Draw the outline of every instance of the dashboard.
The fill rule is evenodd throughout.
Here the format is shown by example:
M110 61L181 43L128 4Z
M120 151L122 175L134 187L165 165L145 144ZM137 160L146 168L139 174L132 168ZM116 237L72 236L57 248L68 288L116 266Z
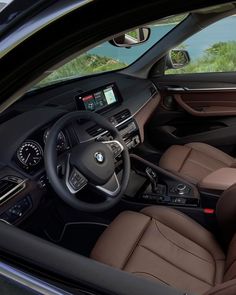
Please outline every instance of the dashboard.
M98 112L118 128L128 148L132 149L139 145L144 139L144 126L160 103L160 96L156 88L151 81L144 79L139 79L121 74L109 73L97 76L84 78L64 83L26 94L22 99L10 108L4 116L4 122L0 123L0 135L3 140L4 144L0 145L0 217L12 223L20 222L35 210L42 197L47 191L47 180L44 167L44 148L52 126L60 117L69 112L77 110L86 110ZM92 122L75 122L59 132L57 140L57 151L58 157L79 142L83 143L92 139L112 139L108 132Z

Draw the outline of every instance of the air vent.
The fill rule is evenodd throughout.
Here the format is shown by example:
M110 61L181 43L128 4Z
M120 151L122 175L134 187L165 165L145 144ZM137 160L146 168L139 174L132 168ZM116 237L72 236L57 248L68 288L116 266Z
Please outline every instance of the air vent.
M25 188L25 181L20 180L15 178L17 180L13 181L9 179L11 178L6 177L6 178L0 180L0 204L4 202L10 198L14 196L18 193Z
M117 125L129 118L131 117L131 114L129 110L127 109L124 110L114 115L113 117L109 118L109 120L112 124L116 126ZM102 133L107 131L98 125L94 125L86 130L89 135L93 137L96 137Z
M115 115L114 116L115 120L117 123L118 124L122 122L131 117L131 114L129 110L127 109L124 110L120 112Z
M86 130L89 135L93 137L95 137L104 132L106 130L101 127L97 125L93 125L95 126L89 128Z
M17 184L9 181L7 180L0 180L0 196L1 196L5 194L9 191L13 189Z

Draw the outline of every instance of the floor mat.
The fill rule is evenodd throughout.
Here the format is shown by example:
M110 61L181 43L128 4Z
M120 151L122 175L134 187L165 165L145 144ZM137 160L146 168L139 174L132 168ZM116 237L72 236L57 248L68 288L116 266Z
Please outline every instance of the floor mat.
M66 224L57 243L59 245L66 248L71 250L81 255L89 257L90 253L94 246L97 240L103 232L106 229L107 225L98 223L92 223L82 222L80 223L70 223Z

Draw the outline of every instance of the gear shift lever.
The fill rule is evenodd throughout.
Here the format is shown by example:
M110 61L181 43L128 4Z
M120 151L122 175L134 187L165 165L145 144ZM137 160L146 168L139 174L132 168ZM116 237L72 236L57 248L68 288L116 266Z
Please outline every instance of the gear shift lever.
M158 189L158 177L156 173L151 169L153 168L147 167L145 171L147 176L149 179L151 183L152 191L153 193L157 193Z

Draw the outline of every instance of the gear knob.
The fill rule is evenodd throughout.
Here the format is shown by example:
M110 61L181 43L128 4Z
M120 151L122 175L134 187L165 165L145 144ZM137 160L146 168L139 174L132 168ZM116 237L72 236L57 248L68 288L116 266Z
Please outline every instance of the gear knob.
M151 169L153 168L147 167L145 171L145 172L151 183L152 189L153 192L156 193L158 188L158 177L156 173L157 172L155 172Z

